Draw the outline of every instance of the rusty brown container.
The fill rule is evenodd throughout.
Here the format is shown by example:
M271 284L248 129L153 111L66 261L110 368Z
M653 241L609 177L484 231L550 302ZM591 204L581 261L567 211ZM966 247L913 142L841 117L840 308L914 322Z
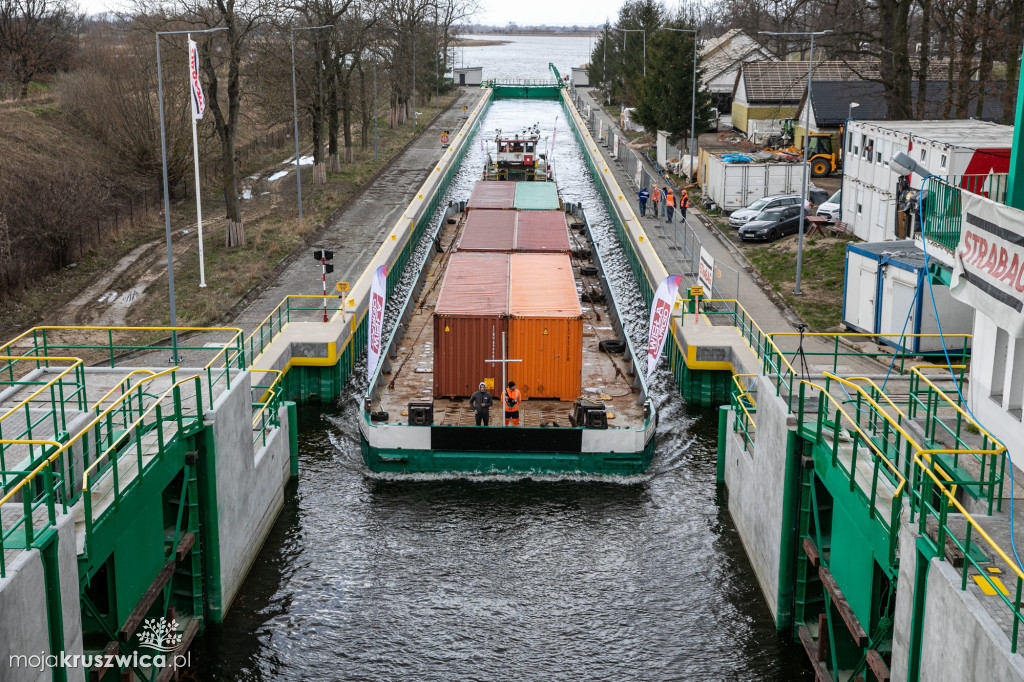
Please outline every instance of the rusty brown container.
M496 209L509 210L514 207L516 192L516 182L510 181L477 181L467 203L467 209Z
M571 249L567 225L564 212L557 211L517 211L517 223L515 243L515 251L519 252L560 253L569 253Z
M509 320L509 357L523 361L509 364L509 379L515 382L525 398L544 398L572 401L581 395L582 347L582 313L569 256L564 254L539 254L515 253L510 256Z
M468 212L457 247L459 251L483 251L510 252L514 249L516 217L517 212L513 211L481 209Z
M433 316L433 397L469 397L485 379L492 379L495 387L501 383L501 365L484 361L501 357L503 332L507 333L508 277L509 254L499 253L455 252L449 260Z

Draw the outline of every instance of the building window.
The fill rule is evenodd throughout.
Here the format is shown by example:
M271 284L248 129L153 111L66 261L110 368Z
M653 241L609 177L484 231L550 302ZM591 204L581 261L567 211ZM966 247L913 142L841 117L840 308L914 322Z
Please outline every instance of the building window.
M1011 366L1007 408L1010 413L1018 420L1022 420L1022 407L1024 407L1024 337L1013 339L1013 354L1009 361Z
M945 169L947 165L947 156L944 154L940 156L940 167L941 169Z
M1009 343L1009 337L1007 331L1000 327L996 327L996 335L995 346L993 350L993 366L990 387L990 397L1001 405L1004 391L1007 362L1007 358Z
M926 149L921 147L920 152L920 158L921 162L926 160Z

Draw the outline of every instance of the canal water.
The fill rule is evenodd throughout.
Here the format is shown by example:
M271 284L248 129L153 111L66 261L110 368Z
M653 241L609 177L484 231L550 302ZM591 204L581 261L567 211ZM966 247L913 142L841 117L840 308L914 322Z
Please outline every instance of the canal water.
M223 626L213 629L193 647L191 679L206 680L796 680L811 679L802 650L778 637L715 480L717 413L687 406L676 393L669 373L662 367L650 387L660 414L657 453L648 475L611 481L565 477L539 480L511 477L376 477L362 465L356 423L365 381L354 380L336 407L300 409L300 477ZM564 198L583 203L625 309L625 323L636 343L646 332L646 313L610 231L610 224L558 102L500 101L493 103L449 192L450 199L466 198L482 167L479 139L492 140L494 131L539 123L549 141L555 128L554 166Z

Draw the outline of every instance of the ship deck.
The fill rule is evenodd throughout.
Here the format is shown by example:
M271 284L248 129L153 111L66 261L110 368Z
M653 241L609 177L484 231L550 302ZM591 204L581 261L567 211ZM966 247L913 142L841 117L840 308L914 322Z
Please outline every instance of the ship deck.
M433 331L432 316L440 289L444 268L465 223L466 213L460 213L454 225L446 225L440 239L442 251L434 250L425 283L395 358L391 360L391 372L382 374L385 384L379 388L379 409L387 412L392 423L406 423L408 401L417 398L431 398L433 391ZM643 405L637 404L638 393L632 387L633 379L628 373L630 362L621 354L609 354L600 350L599 342L616 340L607 304L585 302L581 303L584 318L583 327L582 384L584 397L604 401L609 415L609 427L643 428ZM572 402L549 399L524 400L520 407L520 425L532 427L549 426L568 427ZM468 399L433 398L434 425L469 426L476 424ZM580 275L581 262L573 257L573 271L579 293L592 288L600 293L598 280ZM502 409L497 399L491 409L491 427L502 426ZM570 229L573 246L590 248L585 236ZM578 224L573 216L567 215L571 227Z

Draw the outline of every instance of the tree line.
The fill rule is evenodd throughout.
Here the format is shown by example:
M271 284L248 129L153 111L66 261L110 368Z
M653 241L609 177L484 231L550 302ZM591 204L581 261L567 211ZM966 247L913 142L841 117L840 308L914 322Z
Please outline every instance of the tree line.
M76 130L87 139L82 163L63 167L59 161L28 165L0 152L0 298L23 284L25 280L67 263L68 255L57 252L67 240L44 241L41 233L68 233L102 213L105 201L113 193L160 185L161 166L155 32L223 28L214 33L192 35L199 48L199 71L209 110L199 126L203 159L216 158L218 185L223 201L228 248L246 243L241 204L239 142L292 121L292 46L301 138L312 142L314 182L325 182L327 173L353 161L353 147L371 145L376 103L391 128L411 118L413 102L427 103L454 86L443 76L451 68L456 26L476 11L473 0L136 0L128 13L84 17L69 0L0 0L0 101L12 114L8 121L12 130L33 130L39 120L53 124L54 131ZM176 199L190 186L192 155L190 107L188 96L185 35L161 37L170 194ZM73 194L59 214L51 215L47 203L26 197L42 187L67 187L63 194ZM26 136L21 147L10 146L41 158L47 151ZM45 265L12 267L22 259Z

